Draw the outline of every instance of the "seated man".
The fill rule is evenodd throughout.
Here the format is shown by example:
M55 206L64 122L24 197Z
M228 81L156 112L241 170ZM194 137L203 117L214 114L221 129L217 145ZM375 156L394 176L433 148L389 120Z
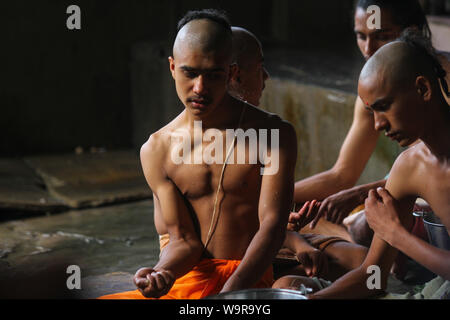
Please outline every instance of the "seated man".
M292 126L278 117L232 97L226 92L229 80L235 69L231 64L232 33L228 20L216 10L190 11L179 23L179 29L173 48L173 57L169 58L170 70L175 81L176 91L185 108L174 120L151 136L141 149L141 158L144 174L159 204L161 216L170 238L166 248L162 251L159 261L154 267L142 268L136 272L134 280L138 290L106 296L102 298L164 298L197 299L222 292L255 287L270 287L273 283L271 263L284 240L287 221L292 202L297 141L295 132Z
M327 287L315 287L320 290L310 295L309 298L359 298L373 296L383 293L386 288L390 268L400 250L439 276L433 283L435 295L427 293L428 297L439 298L448 297L450 293L450 252L433 246L408 232L413 221L412 210L417 197L426 200L445 226L450 230L450 142L450 109L443 95L440 87L445 76L445 72L433 54L430 43L422 39L409 37L393 42L382 47L368 60L361 73L358 88L359 95L368 110L374 113L374 128L379 131L383 130L402 146L407 146L419 139L423 141L399 155L394 164L384 189L371 190L365 202L367 218L375 233L367 256L361 266L343 276ZM283 277L275 283L274 287L293 287L308 279L297 277ZM380 287L368 286L368 279L374 266L380 269ZM449 89L444 84L445 92Z
M237 98L255 106L259 106L260 99L265 86L265 81L270 77L263 64L264 60L261 43L254 34L243 28L237 27L232 27L232 62L236 64L236 71L230 79L228 89L229 94ZM169 243L169 237L160 212L160 206L157 198L153 195L154 209L154 216L155 226L160 239L160 251Z

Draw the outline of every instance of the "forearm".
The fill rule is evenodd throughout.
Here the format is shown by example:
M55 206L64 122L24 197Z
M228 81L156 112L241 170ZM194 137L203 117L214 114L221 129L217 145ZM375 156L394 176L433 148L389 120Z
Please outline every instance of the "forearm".
M262 277L271 265L274 258L281 246L285 238L285 228L280 225L276 226L262 226L253 238L238 268L227 281L224 286L222 292L249 288L255 285Z
M431 271L447 280L450 280L450 251L440 249L426 242L410 233L405 228L398 228L392 241L392 245L405 254Z
M162 269L168 270L172 272L176 278L178 278L190 271L199 261L203 252L203 246L198 240L192 239L182 239L184 238L174 239L171 238L169 243L162 252L160 259L156 266L154 268L155 270Z
M298 254L307 250L315 249L297 232L293 231L287 231L286 234L285 240L283 246L293 251L297 254Z
M379 187L384 187L386 183L385 179L362 185L356 186L348 190L348 191L353 193L355 197L359 197L359 204L363 204L368 195L368 193L371 189L375 189Z
M383 285L381 289L369 289L367 283L367 279L371 275L367 273L367 268L362 265L358 268L354 269L335 281L332 285L326 288L309 295L308 296L309 299L357 299L373 297L383 292Z
M347 179L340 174L337 170L333 168L305 179L296 182L294 189L294 203L303 203L312 200L322 200L335 193L353 186L354 182Z

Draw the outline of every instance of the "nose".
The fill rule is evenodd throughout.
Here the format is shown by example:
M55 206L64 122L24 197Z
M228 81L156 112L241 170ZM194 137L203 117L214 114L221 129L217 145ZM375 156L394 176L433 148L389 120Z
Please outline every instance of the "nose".
M197 95L201 95L205 93L206 92L205 79L203 75L198 75L200 76L196 77L193 89L193 92Z
M375 41L371 39L368 37L365 43L364 49L364 53L365 57L369 58L370 57L375 53L376 49L375 45Z
M374 112L374 127L376 131L388 130L388 123L387 119L383 116L376 112Z

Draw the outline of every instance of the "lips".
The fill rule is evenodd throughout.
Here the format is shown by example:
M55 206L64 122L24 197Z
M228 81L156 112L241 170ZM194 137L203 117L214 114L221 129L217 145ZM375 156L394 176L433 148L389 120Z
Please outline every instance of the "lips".
M209 99L203 98L189 98L187 101L191 103L194 108L204 108L210 103Z

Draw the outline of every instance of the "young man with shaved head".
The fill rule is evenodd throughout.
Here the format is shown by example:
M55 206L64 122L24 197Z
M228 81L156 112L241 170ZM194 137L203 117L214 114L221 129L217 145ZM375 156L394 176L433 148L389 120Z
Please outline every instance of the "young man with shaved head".
M341 277L328 287L310 295L310 298L357 298L373 296L381 293L386 286L390 268L399 250L435 273L438 277L427 284L425 289L413 298L450 298L450 251L435 247L409 232L413 220L412 211L417 197L425 199L449 231L450 224L450 108L441 90L441 85L448 92L448 88L444 82L445 72L434 55L431 46L426 40L406 34L403 38L381 47L368 61L361 72L358 88L359 95L367 110L373 113L374 127L377 131L384 131L402 146L408 146L419 139L422 141L402 153L395 162L385 187L371 190L365 202L368 223L375 233L367 256L361 266ZM372 274L374 267L380 270L380 287L367 285ZM279 279L277 286L283 287L306 279L291 277ZM412 298L411 294L405 294L403 298Z
M156 298L179 299L200 298L222 292L255 287L271 287L273 280L271 264L284 239L288 215L292 204L293 182L296 154L296 136L293 127L279 118L233 97L227 91L230 78L235 70L232 64L232 32L227 18L215 10L203 10L188 13L179 23L179 29L173 48L173 56L169 58L170 70L175 81L177 93L185 108L174 120L158 131L153 133L141 149L141 160L144 174L160 206L161 218L169 234L170 240L154 267L140 268L133 279L139 290L107 296L103 298ZM266 144L258 137L258 149L252 148L250 139L241 141L236 133L248 130L277 133L266 135ZM201 148L210 149L205 137L208 132L213 132L216 146L213 157L216 161L207 161ZM189 141L187 153L179 139L180 135L195 136ZM256 152L272 160L252 163ZM226 139L230 130L237 129L231 143ZM203 139L195 139L199 123ZM197 157L199 153L201 162L187 160ZM239 162L239 155L244 155L244 162ZM183 150L182 162L177 162Z
M264 60L261 43L252 32L240 27L232 27L232 63L236 64L236 71L230 79L228 87L229 94L236 98L244 101L255 106L259 106L261 96L265 87L265 81L269 78L269 74L263 64ZM170 240L161 216L159 202L157 198L153 196L154 208L154 217L156 229L159 235L160 243L160 250L163 250Z

